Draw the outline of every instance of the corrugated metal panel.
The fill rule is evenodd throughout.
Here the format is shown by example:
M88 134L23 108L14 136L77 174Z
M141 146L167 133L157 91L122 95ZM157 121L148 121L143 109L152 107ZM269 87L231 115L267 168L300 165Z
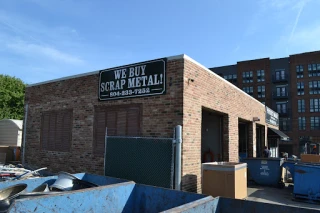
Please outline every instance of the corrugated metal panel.
M97 154L103 154L105 145L105 132L106 126L108 129L108 135L113 136L117 135L118 136L139 136L141 128L140 127L140 122L141 118L140 107L139 105L129 105L127 106L105 107L96 107L95 109L94 140L94 152Z
M56 111L44 112L42 118L41 141L41 145L42 149L46 150L55 151L64 151L62 152L70 151L71 142L72 138L72 110L59 110L61 111Z

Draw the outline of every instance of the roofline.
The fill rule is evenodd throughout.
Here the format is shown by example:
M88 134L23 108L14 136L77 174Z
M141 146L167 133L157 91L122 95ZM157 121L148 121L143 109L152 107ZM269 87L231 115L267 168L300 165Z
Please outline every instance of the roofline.
M190 57L186 55L183 55L183 58L188 60L194 63L202 68L213 75L221 79L237 90L246 95L255 101L264 106L266 106L259 101L248 94L246 93L242 90L230 82L226 80L222 77L215 73L211 70L206 67L193 59Z
M261 102L251 96L225 79L212 71L208 68L198 62L187 55L185 54L179 54L181 55L169 56L171 57L166 57L168 61L173 60L185 59L190 61L195 64L199 66L211 74L219 78L237 90L246 95L255 101L259 103L264 106ZM98 74L100 70L96 71L91 72L76 75L60 78L56 79L38 83L29 85L27 87L37 86L40 85L55 82L63 80L66 80L81 77L97 74Z
M19 128L19 130L22 130L23 128L23 120L13 119L4 119L0 120L1 121L9 121ZM21 123L21 124L16 123L18 122ZM20 125L22 126L20 128L19 124Z
M26 87L31 87L40 85L50 83L56 82L60 81L65 80L76 78L92 75L96 74L100 74L99 73L100 70L96 70L98 71L94 71L86 73L85 73L69 76L64 77L51 80L41 82L27 85Z
M31 87L45 84L50 83L59 82L57 81L67 80L71 79L76 78L87 76L98 74L102 70L98 70L96 71L95 71L79 74L68 76L51 80L41 82L27 85L26 87ZM181 55L169 56L171 57L166 57L168 61L169 60L182 59L184 55L185 54L179 54ZM106 69L110 69L115 68L120 66L118 66L114 67L106 68ZM101 69L104 70L106 70L105 69ZM134 62L133 64L135 64Z

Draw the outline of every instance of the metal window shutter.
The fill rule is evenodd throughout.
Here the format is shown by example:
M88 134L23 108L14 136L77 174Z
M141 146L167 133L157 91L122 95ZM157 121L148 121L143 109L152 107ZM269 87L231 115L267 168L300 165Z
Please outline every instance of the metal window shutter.
M140 134L140 108L138 107L132 107L127 110L127 131L126 135L129 136L139 136Z
M96 112L95 110L95 115L94 120L95 118L94 134L95 138L94 140L93 149L95 153L104 153L105 134L106 121L105 117L106 119L105 111L101 111L97 110Z
M63 113L59 112L58 114L57 112L56 119L56 124L55 135L54 150L57 151L64 151L62 145L63 144L62 137L63 127L64 129L63 124L64 122L63 117Z
M56 129L56 113L52 112L51 114L50 112L49 126L49 130L48 139L47 150L54 151L55 147L55 143Z
M117 131L117 114L115 110L106 110L106 126L108 129L108 133L106 134L111 135L113 136L116 135Z
M41 140L41 147L44 151L45 150L48 148L49 132L49 128L50 116L48 114L44 114L42 117L42 123Z
M63 121L61 131L61 139L60 143L61 151L70 151L72 136L72 111L70 110L66 111L65 111L62 116Z
M125 136L127 131L127 110L124 108L120 109L117 113L117 128L116 126L117 131L115 132L117 132L117 136Z

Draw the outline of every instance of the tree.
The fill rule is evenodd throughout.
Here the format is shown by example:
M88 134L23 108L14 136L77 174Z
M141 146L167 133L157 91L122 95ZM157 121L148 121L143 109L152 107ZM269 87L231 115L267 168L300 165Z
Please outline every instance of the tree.
M0 73L0 120L3 119L17 119L22 120L24 116L24 99L25 89L26 85L23 82L23 81L17 78L6 75L1 75Z

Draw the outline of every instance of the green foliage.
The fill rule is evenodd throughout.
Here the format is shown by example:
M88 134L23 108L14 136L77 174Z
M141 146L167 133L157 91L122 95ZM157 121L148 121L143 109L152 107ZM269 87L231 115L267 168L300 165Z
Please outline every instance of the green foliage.
M22 120L24 116L24 99L25 89L26 85L20 79L6 75L1 75L0 73L0 120L3 119L17 119Z

